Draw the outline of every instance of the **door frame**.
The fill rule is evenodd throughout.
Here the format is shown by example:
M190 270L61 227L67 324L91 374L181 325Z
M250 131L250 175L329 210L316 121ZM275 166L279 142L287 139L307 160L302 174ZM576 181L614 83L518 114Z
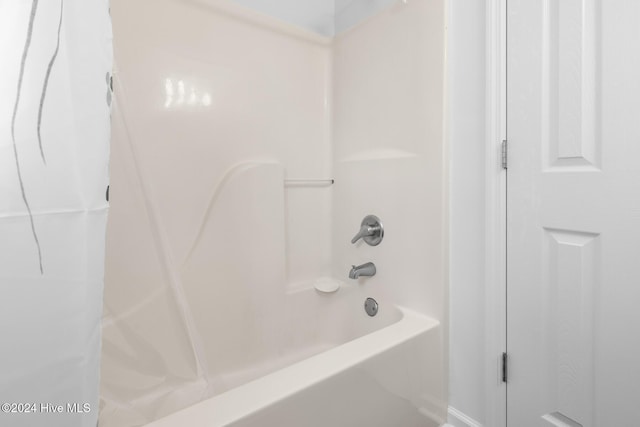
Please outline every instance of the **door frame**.
M507 172L502 165L502 141L507 139L507 0L486 0L486 102L485 191L486 210L485 237L485 332L486 350L485 396L486 420L487 426L507 427L507 386L502 380L502 354L507 348L507 179Z
M453 6L457 0L447 0L447 63L451 68L447 73L448 96L447 100L448 118L449 162L453 167L450 174L450 201L474 198L472 206L482 210L483 220L467 230L470 234L461 236L450 242L451 247L463 245L466 238L474 249L472 253L460 254L453 250L450 254L451 268L466 264L477 274L451 283L458 293L468 289L474 292L474 300L450 306L451 333L456 335L455 345L450 337L450 369L458 369L455 377L450 370L450 394L467 387L472 387L463 395L449 396L448 421L450 427L506 427L506 385L502 381L502 354L506 349L506 207L507 174L502 167L501 144L506 135L506 0L487 0L472 11L465 9L468 0L461 2L457 10ZM452 123L455 116L470 123L472 132L462 132L465 138L456 137ZM476 355L464 353L461 357L459 368L453 364L453 351L476 351ZM458 61L468 55L475 55L464 62L465 66L472 65L460 72ZM458 216L458 221L472 221L473 211ZM456 76L472 79L466 87L456 82ZM460 108L466 95L473 105L469 108ZM477 34L484 38L476 44L472 40ZM470 165L473 169L469 176L464 168ZM482 73L482 78L474 79L474 73ZM471 29L467 30L463 25L471 22ZM451 206L451 211L462 208ZM459 374L470 374L470 379ZM472 306L472 314L466 312ZM452 186L457 179L457 188ZM485 68L478 70L474 65Z

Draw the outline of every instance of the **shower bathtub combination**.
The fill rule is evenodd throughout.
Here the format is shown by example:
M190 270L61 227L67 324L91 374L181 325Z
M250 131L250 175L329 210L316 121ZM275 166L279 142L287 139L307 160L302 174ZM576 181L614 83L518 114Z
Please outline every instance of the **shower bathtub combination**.
M110 205L107 233L100 394L99 427L168 426L376 426L437 427L445 424L447 407L447 245L444 128L444 0L337 1L332 11L306 23L294 13L274 17L254 9L266 6L254 0L111 0L114 41ZM384 223L384 239L373 245L351 240L372 213Z

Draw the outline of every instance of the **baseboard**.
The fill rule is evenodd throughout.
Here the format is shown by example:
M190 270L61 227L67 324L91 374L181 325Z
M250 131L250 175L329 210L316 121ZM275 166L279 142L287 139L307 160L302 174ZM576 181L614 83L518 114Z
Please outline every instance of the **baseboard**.
M451 427L483 427L482 424L474 420L470 417L454 408L449 405L448 412L448 425Z

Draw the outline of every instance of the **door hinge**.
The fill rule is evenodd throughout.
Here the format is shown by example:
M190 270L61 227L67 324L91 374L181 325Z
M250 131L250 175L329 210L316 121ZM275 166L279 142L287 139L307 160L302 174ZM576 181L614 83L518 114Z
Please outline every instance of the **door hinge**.
M507 383L508 375L507 365L508 361L508 357L506 352L502 352L502 381L506 383Z
M508 167L508 144L506 139L502 141L501 148L501 162L502 168L506 170Z

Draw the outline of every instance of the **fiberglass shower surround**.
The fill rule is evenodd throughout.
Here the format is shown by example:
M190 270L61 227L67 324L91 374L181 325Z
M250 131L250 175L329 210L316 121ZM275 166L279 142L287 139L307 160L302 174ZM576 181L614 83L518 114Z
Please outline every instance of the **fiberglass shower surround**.
M106 250L100 427L137 426L158 420L159 425L199 425L199 421L165 420L202 405L212 407L206 425L226 425L253 412L256 425L336 425L324 409L353 401L344 394L360 396L361 402L333 415L351 414L367 425L388 427L396 418L403 425L435 425L446 416L445 273L446 246L443 116L444 80L444 0L393 1L382 10L358 14L357 26L327 38L228 0L112 0L115 62L111 165L112 194ZM326 404L299 413L306 421L272 424L254 411L266 402L256 396L257 386L268 400L291 395L291 400L274 411L289 415L302 399ZM384 222L386 240L376 247L351 242L366 214L377 214ZM376 263L376 276L349 279L352 264ZM255 385L275 375L300 380L288 386ZM379 313L371 318L362 307L369 296L380 304ZM322 294L315 289L319 282L338 292ZM331 385L297 393L309 383ZM371 5L375 2L355 0L349 4ZM350 380L365 372L366 381ZM355 388L339 386L345 380Z
M0 2L0 132L0 285L3 296L0 300L0 370L0 402L17 405L0 414L0 425L23 426L95 426L97 419L105 229L108 204L104 196L108 183L108 165L110 130L111 26L108 2L103 0L41 0ZM62 406L64 411L52 415L47 408ZM23 406L27 402L32 404L30 412Z

